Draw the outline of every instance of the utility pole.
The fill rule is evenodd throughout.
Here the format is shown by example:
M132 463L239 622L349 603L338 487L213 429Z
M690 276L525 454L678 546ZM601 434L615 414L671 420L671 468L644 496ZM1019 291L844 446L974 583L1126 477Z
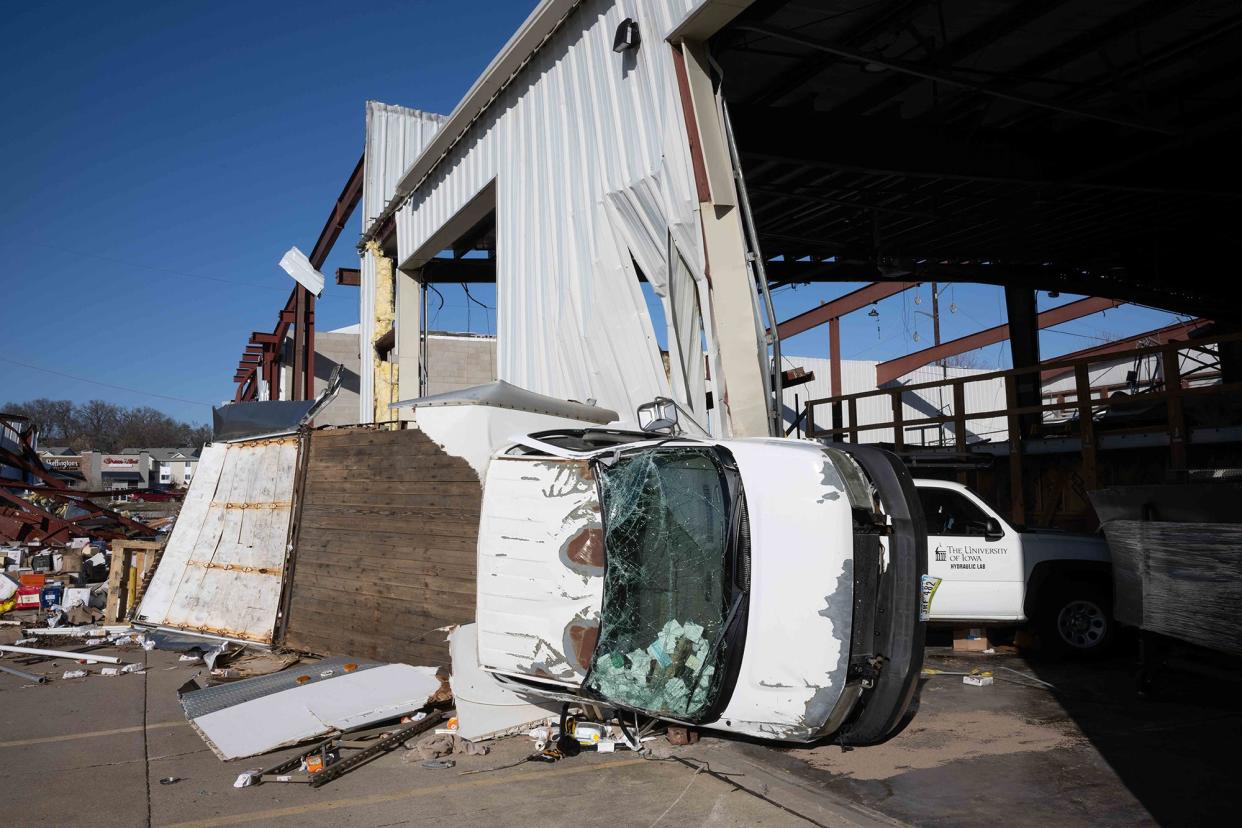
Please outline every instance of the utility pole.
M941 342L938 283L931 282L931 314L924 311L916 310L915 313L929 316L932 320L934 346L939 346ZM944 388L943 384L937 387L937 392L939 400L938 413L943 415L945 411L944 396ZM937 445L944 445L944 423L937 423ZM947 361L944 357L935 362L942 368L942 378L947 384Z
M938 347L941 343L938 287L937 282L931 282L931 291L932 315L934 345ZM945 415L944 392L943 383L938 389L938 415ZM944 424L939 422L937 426L939 447L944 445ZM942 357L939 361L942 371L942 380L947 381L947 360Z

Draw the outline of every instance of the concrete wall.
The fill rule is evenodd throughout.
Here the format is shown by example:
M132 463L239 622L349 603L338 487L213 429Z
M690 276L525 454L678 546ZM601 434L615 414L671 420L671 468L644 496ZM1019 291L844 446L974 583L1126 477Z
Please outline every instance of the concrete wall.
M328 407L315 418L315 425L344 425L357 423L359 410L360 367L359 337L358 333L326 332L315 331L315 390L316 396L323 391L333 370L338 364L342 366L341 387L336 397Z
M430 395L491 382L497 378L496 341L495 337L481 337L466 335L439 335L433 334L428 337L428 379L425 394Z
M431 334L428 339L428 382L426 393L433 394L490 382L496 379L496 341L494 337L447 334ZM360 386L359 368L361 364L359 334L335 332L322 333L316 332L316 393L322 391L334 367L342 364L342 386L336 398L316 420L316 425L351 425L358 421Z

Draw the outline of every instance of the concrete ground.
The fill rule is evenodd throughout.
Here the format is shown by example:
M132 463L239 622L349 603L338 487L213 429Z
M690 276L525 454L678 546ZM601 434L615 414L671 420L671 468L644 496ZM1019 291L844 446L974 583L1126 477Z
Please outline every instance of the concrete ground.
M657 741L658 758L586 754L551 765L522 764L506 769L530 752L528 740L515 738L495 743L488 757L457 756L455 769L428 770L396 751L317 790L301 785L268 784L237 790L231 784L240 771L272 765L293 751L227 763L220 761L185 722L175 690L201 668L179 662L177 653L125 651L125 659L147 663L146 673L103 678L96 665L87 679L59 680L71 661L50 662L22 668L54 677L48 685L25 685L16 677L0 674L0 788L9 821L23 825L163 826L300 825L317 822L356 826L419 824L574 825L940 825L1052 824L1063 825L1210 824L1232 814L1242 739L1242 699L1230 682L1171 672L1157 701L1139 701L1132 692L1132 657L1125 655L1101 665L1044 665L1012 656L956 656L946 648L929 648L928 665L952 673L979 667L1022 684L1000 681L989 687L966 687L956 675L926 678L919 714L905 731L887 744L845 752L834 746L783 747L706 737L697 745L674 749ZM12 628L0 628L0 640L12 641ZM1031 681L1032 676L1053 684L1052 690Z
M64 671L81 667L65 659L20 668L51 677L50 684L36 685L0 673L0 788L7 821L18 825L167 826L290 825L329 824L353 826L495 824L600 826L705 823L722 826L879 825L866 811L828 798L807 799L799 786L768 778L760 767L743 774L726 764L708 769L672 758L644 759L623 751L609 755L585 754L552 765L528 764L490 771L519 761L532 750L526 738L502 740L487 757L457 756L454 769L428 770L398 750L317 790L304 785L268 784L236 790L231 785L241 771L272 766L296 749L230 763L220 761L185 720L175 690L202 668L179 662L177 653L104 650L147 665L146 673L104 678L95 664L87 678L61 680ZM15 636L10 628L0 628L0 640L10 644ZM160 784L166 776L178 779L174 784Z

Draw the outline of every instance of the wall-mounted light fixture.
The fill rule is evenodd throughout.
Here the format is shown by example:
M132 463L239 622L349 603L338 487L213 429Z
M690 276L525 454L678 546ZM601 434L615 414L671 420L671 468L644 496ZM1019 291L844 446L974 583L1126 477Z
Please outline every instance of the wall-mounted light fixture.
M619 24L614 37L613 50L617 53L624 53L628 51L635 50L639 47L641 40L637 22L631 18L627 18Z

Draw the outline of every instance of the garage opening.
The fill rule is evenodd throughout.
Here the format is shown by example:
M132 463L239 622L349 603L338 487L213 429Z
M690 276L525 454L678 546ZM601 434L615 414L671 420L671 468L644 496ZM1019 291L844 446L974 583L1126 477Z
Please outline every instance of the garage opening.
M1242 180L1232 156L1242 134L1238 56L1242 51L1242 15L1224 3L1099 4L1076 0L1050 3L798 2L755 2L710 40L716 82L729 114L768 279L779 306L797 290L826 297L822 306L782 321L781 338L829 327L822 389L785 397L787 428L842 440L886 443L933 473L983 485L1019 524L1047 517L1076 529L1095 525L1085 491L1111 482L1163 482L1166 470L1242 465L1242 385L1242 307L1220 301L1218 276L1242 213ZM896 311L902 315L908 351L884 354L863 385L840 356L856 344L839 327L849 313L889 324ZM1122 305L1163 311L1151 329L1052 351L1043 332L1073 320L1097 318ZM957 288L990 292L1001 324L942 340L939 325L955 298L929 306ZM960 355L1008 341L995 372L966 368ZM1137 453L1104 465L1096 454L1127 442ZM863 285L845 296L827 283Z

